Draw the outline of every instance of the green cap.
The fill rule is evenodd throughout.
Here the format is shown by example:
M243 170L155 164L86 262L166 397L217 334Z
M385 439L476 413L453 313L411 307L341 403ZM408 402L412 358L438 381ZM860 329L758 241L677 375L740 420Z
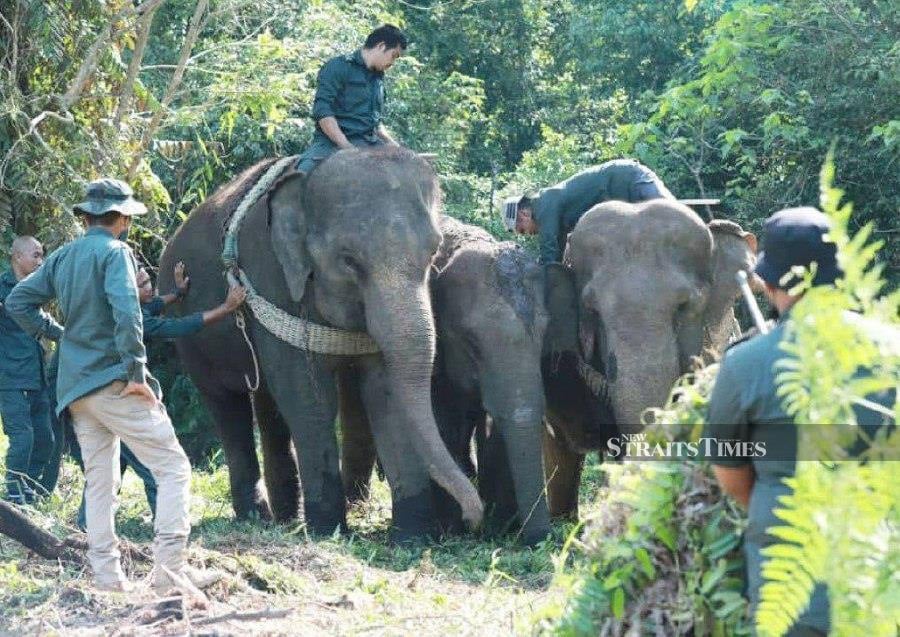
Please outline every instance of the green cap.
M142 215L147 212L146 206L133 197L133 191L129 185L118 179L104 178L90 182L87 187L86 200L75 205L73 209L75 213L88 214L96 216L100 216L108 212L115 211L127 216Z

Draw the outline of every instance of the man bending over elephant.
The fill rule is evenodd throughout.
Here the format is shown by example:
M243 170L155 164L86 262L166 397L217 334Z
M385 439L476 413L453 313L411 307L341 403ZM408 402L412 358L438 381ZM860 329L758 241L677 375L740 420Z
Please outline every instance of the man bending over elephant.
M327 157L342 148L379 146L385 144L398 145L381 122L385 98L383 76L407 48L407 39L404 33L394 25L384 24L370 33L361 49L331 59L319 71L312 113L316 126L311 146L301 155L296 169L306 174Z
M590 209L601 202L615 200L636 203L658 198L675 199L672 194L657 175L649 168L631 159L619 159L606 162L582 171L560 183L541 190L533 197L508 198L504 205L504 220L508 230L524 234L539 234L540 259L542 263L560 262L564 250L567 236L574 228L579 219Z

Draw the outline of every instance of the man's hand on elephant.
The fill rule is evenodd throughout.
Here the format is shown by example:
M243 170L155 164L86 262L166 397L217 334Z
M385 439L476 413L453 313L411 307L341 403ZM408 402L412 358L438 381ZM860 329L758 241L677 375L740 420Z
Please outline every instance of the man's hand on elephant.
M177 296L182 297L186 294L190 284L190 278L185 276L185 266L184 262L180 261L175 265L174 272L174 278Z
M237 285L230 288L223 304L229 312L236 310L246 299L246 290L243 286Z

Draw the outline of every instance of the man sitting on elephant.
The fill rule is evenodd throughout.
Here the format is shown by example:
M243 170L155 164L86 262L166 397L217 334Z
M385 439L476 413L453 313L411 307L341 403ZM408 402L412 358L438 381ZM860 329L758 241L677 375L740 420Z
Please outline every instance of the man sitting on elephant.
M384 24L370 33L361 49L331 59L320 69L312 111L316 127L311 146L301 156L296 167L300 172L308 173L323 160L341 148L376 146L386 144L397 144L381 122L385 97L383 78L385 73L407 48L407 37L396 25Z
M616 159L584 170L556 185L543 189L534 197L507 198L504 208L504 220L508 230L524 234L539 234L540 258L542 263L560 262L567 236L574 228L579 219L592 207L602 202L614 200L636 203L658 198L675 199L672 194L657 175L649 168L631 159Z

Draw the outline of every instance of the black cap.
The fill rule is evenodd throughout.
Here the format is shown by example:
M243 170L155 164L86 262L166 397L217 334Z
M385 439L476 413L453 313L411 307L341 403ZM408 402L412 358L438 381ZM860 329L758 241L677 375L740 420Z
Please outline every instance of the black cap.
M755 267L756 274L769 284L786 290L798 282L795 277L782 284L781 279L795 266L809 267L814 261L817 265L813 285L832 284L842 274L836 262L836 245L823 239L831 224L830 219L823 213L813 207L802 207L785 209L775 213L766 220L763 230L762 248Z

